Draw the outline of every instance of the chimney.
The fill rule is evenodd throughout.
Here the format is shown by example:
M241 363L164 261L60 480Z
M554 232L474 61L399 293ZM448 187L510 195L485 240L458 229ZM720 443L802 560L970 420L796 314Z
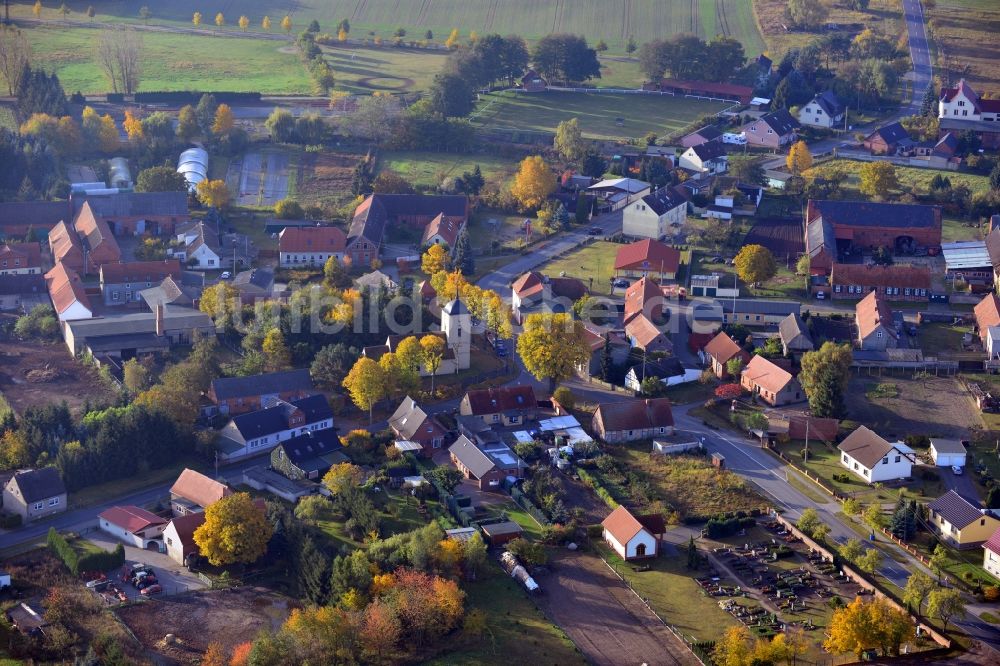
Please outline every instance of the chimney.
M155 331L157 336L161 337L165 335L164 306L162 303L158 303L155 310Z

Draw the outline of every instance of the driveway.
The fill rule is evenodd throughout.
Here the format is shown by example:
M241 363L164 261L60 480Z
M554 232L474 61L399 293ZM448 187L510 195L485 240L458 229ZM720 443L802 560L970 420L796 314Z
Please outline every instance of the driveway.
M959 475L954 474L950 467L940 467L936 469L940 475L943 483L947 489L952 490L970 499L981 500L980 492L977 486L973 480L972 475L967 469L963 470L963 474Z
M665 627L625 584L613 574L604 562L594 555L564 551L553 559L551 573L538 580L543 592L537 601L549 617L565 631L590 663L602 665L696 665L700 663L681 640Z
M208 588L197 576L176 563L165 554L125 545L126 566L141 562L152 567L159 583L163 588L163 594L170 595ZM111 552L120 542L110 535L98 530L88 534L87 539L92 543ZM122 584L118 578L119 570L108 574L131 599L144 598L139 591L127 583Z

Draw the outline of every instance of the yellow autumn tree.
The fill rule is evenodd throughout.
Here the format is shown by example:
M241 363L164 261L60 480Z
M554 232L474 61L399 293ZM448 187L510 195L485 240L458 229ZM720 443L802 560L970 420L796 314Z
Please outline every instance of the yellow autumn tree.
M202 14L199 12L194 12L192 16L192 22L195 27L200 27L202 20Z
M524 209L537 209L556 188L556 177L541 156L528 156L522 161L518 172L511 187L511 193Z
M793 144L786 159L787 168L795 175L800 175L812 167L813 159L808 147L805 141L801 140Z
M218 12L215 18L215 22L216 26L222 28L225 24L225 18L222 12Z
M892 163L879 161L866 163L860 168L859 175L860 179L859 191L867 196L880 199L885 198L891 190L899 189L900 185L895 167Z
M270 30L272 25L271 20L268 16L264 16L261 22L261 26L263 30L268 31Z
M289 15L286 15L281 22L281 27L286 33L290 33L293 24L291 19Z
M374 404L384 397L386 392L385 381L385 373L376 361L367 357L361 357L355 363L343 381L343 385L347 390L353 402L359 409L369 412L370 424L373 420L372 413Z
M557 384L573 375L578 367L589 360L591 353L590 344L586 341L582 322L574 320L571 314L565 313L551 314L539 313L528 315L525 320L524 329L517 339L517 351L526 369L539 380L548 379L553 390Z
M123 126L128 136L130 141L136 142L142 140L144 136L141 122L135 115L131 109L125 111Z
M291 365L291 354L280 329L276 327L269 330L265 336L262 345L262 350L265 360L265 367L270 372L274 372L288 369Z
M219 179L213 180L206 179L199 182L196 187L196 192L199 199L202 203L208 206L218 208L223 208L229 203L231 195L224 180Z
M213 642L208 645L207 649L202 658L199 666L225 666L228 662L221 644L217 642Z
M439 369L446 350L446 343L441 337L433 335L424 335L420 340L422 351L422 360L424 365L431 374L431 393L434 394L435 379L437 370Z
M323 477L322 482L325 487L335 496L341 495L350 488L358 487L362 482L364 475L363 471L360 467L348 462L344 462L332 466Z
M442 245L438 244L432 244L422 257L421 267L424 273L430 276L447 270L448 266L449 257L448 253Z
M193 537L202 555L214 566L222 566L236 563L251 564L264 555L273 532L272 524L266 519L264 511L256 505L248 493L243 492L233 494L215 502L205 509L205 522L195 530Z
M238 24L242 31L246 32L248 28L250 22L248 17L242 14L238 20Z
M445 41L445 46L450 49L457 48L459 40L459 30L455 27L450 33L448 37Z
M338 41L342 42L346 42L348 37L347 31L342 27L338 30Z
M225 103L221 103L217 108L215 114L212 129L213 133L217 136L227 134L234 128L234 116L231 107Z

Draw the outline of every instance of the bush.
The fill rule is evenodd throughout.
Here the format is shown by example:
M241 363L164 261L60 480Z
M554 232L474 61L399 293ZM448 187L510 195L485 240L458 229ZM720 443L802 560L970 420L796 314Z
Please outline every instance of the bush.
M740 529L751 527L757 522L754 518L745 516L727 517L715 517L709 520L706 525L706 530L708 538L721 538L733 535Z
M985 586L983 589L983 596L985 601L991 602L995 602L1000 600L1000 587L994 586Z
M582 482L592 488L607 506L612 509L616 509L619 504L610 493L588 470L578 467L576 471Z
M47 538L47 544L49 548L56 556L60 558L74 576L82 572L102 572L111 570L122 566L125 561L125 553L123 544L118 544L113 552L91 552L79 557L76 551L65 537L57 532L54 528L50 528Z

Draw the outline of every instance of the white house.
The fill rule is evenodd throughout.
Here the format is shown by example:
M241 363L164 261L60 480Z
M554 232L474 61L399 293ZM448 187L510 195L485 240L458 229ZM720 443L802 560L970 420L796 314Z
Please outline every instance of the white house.
M625 506L618 506L602 523L604 539L625 561L657 557L659 544L666 529L661 515L635 516Z
M313 266L322 267L331 256L339 260L343 259L346 246L346 235L339 228L331 226L297 227L287 226L279 233L279 263L282 267Z
M124 542L137 548L159 550L162 543L160 539L168 523L165 519L137 506L128 505L111 507L99 514L99 525L101 529Z
M194 531L204 523L205 517L203 511L173 518L163 531L163 539L167 554L171 559L181 565L187 565L191 556L198 555L199 549L193 538Z
M627 206L623 214L623 233L627 236L646 238L657 240L683 226L686 220L687 208L687 200L670 188L664 187Z
M935 465L939 467L965 467L967 454L965 445L959 440L932 438L929 450L932 459Z
M728 168L728 159L724 146L721 141L716 140L690 147L679 158L678 166L700 174L706 174L710 175L724 173Z
M220 458L230 461L270 451L281 442L306 433L325 430L333 427L333 413L324 395L319 394L291 401L277 400L274 405L264 409L235 416L220 431L219 442Z
M843 105L834 93L828 90L818 94L808 103L799 110L798 119L800 124L818 127L829 128L842 127L845 113Z
M184 262L190 267L197 270L212 270L221 268L222 264L220 253L221 246L217 232L201 221L199 221L177 228L176 240L184 247L173 251L173 256Z
M915 461L915 451L901 442L890 443L866 427L861 425L838 446L841 453L840 461L843 466L867 482L871 483L890 481L908 478L911 476L911 468Z
M983 567L986 572L997 578L1000 578L1000 528L983 544L984 554L984 558Z
M1000 120L1000 100L987 100L981 99L979 94L962 78L955 88L942 88L939 104L939 118L967 121L995 121Z

